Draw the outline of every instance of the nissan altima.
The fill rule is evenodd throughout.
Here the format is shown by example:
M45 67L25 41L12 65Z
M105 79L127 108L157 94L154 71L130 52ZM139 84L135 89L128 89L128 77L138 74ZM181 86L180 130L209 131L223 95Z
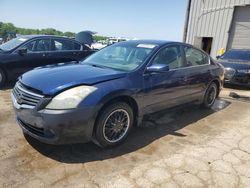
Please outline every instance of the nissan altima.
M144 115L162 110L168 108L189 103L196 103L208 108L212 106L220 91L224 77L224 69L220 64L216 63L204 52L190 45L182 43L150 40L139 40L118 43L105 48L91 55L79 64L68 65L40 68L26 73L21 76L15 86L11 95L18 123L24 132L34 138L46 143L55 144L76 143L93 141L101 147L110 147L119 144L125 140L133 126L140 126Z
M222 56L218 58L218 62L222 64L225 68L225 77L224 82L228 84L231 84L245 86L250 86L250 49L233 49L226 51Z

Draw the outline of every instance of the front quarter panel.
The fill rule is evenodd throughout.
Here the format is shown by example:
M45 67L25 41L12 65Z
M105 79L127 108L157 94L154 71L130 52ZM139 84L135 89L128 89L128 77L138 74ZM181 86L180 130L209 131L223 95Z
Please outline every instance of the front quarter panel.
M99 110L108 102L117 97L126 96L124 97L129 97L135 100L140 110L143 105L142 98L142 91L143 86L142 85L143 81L139 81L140 77L137 75L131 75L126 77L108 81L104 82L94 85L97 89L87 97L79 104L79 108L83 108L87 107L96 106L97 111L96 114L97 115ZM139 109L139 114L141 113Z

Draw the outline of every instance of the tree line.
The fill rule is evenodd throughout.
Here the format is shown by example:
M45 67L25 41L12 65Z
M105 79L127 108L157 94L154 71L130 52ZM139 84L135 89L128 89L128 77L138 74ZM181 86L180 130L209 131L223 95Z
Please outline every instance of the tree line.
M64 32L57 30L53 28L37 29L24 28L16 27L14 24L10 23L6 23L0 22L0 37L3 36L4 36L9 33L14 33L24 35L38 34L53 35L64 36L71 37L75 37L75 33L70 31ZM99 36L95 36L97 35L93 36L96 41L100 40L104 40L108 38L109 37Z

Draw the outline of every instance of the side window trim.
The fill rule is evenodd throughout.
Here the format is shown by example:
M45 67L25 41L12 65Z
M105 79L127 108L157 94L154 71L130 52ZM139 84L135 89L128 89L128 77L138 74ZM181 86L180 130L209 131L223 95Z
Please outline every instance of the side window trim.
M211 64L210 60L210 56L206 54L202 51L199 49L195 47L184 44L168 44L164 46L163 46L159 49L157 51L150 59L146 66L145 67L143 75L144 73L145 75L147 67L151 65L152 65L152 63L154 59L160 51L168 47L177 46L179 46L184 63L186 63L186 57L184 48L186 47L190 47L198 50L208 58L208 62L206 64L200 65L190 66L186 67L182 67L174 69L170 69L169 71L174 71L184 69L192 68L202 66L206 66Z
M22 48L26 45L30 43L35 41L35 45L37 45L37 41L39 40L46 39L50 40L50 44L49 49L48 51L30 51L27 53L36 53L47 52L45 53L50 52L54 52L57 50L53 50L52 47L52 42L53 42L58 38L53 38L53 37L51 38L37 38L31 39L26 41L22 44L16 49L12 52L13 54L18 53L18 50ZM82 44L77 41L72 40L70 39L69 41L77 44L80 45L80 50L63 50L63 52L65 52L70 51L68 52L77 51L89 51L88 47L86 46L85 48L84 44ZM67 38L66 40L68 40Z

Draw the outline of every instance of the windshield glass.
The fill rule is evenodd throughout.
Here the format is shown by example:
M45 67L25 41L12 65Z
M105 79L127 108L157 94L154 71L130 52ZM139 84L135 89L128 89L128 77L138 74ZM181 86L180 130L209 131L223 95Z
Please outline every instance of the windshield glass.
M230 60L239 60L246 61L250 61L250 51L244 50L230 50L226 52L225 53L221 58L221 59Z
M0 49L6 51L14 49L16 47L27 40L26 38L17 38L13 39L7 42L0 45Z
M128 72L133 70L135 69L142 64L147 57L156 46L157 45L151 44L140 44L128 43L124 42L126 43L118 43L111 46L105 48L95 53L83 61L82 63L101 67L114 69Z

